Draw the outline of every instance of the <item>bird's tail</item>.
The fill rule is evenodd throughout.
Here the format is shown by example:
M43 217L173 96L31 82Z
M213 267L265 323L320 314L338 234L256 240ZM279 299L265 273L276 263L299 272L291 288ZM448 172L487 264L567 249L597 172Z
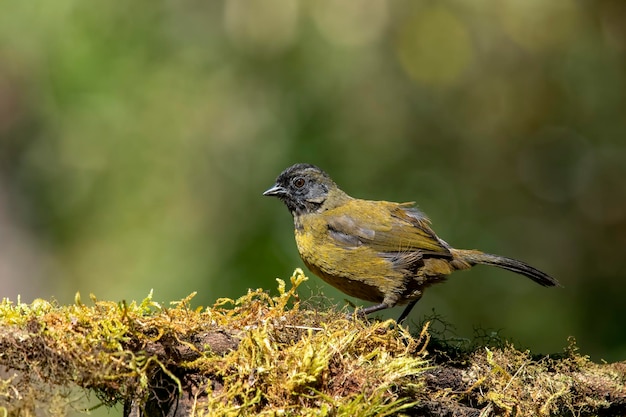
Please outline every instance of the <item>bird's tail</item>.
M560 286L559 282L547 274L521 261L514 259L496 255L484 253L476 250L464 250L452 249L453 257L473 265L478 264L491 265L523 275L531 279L542 286Z

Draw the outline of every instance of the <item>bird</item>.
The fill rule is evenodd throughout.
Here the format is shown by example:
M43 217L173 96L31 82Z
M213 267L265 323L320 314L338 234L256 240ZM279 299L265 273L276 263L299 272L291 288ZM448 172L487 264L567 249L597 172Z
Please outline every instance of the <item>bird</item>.
M455 271L468 269L478 264L494 266L520 274L545 287L559 286L559 282L547 274L519 260L475 250L455 249L435 234L427 217L411 202L401 203L353 198L340 189L327 173L315 165L298 162L284 170L277 178L275 184L264 192L264 196L277 197L285 204L293 216L296 242L301 259L310 271L332 286L350 296L376 304L358 310L362 316L400 305L407 305L396 322L402 323L430 285L445 281L447 276Z

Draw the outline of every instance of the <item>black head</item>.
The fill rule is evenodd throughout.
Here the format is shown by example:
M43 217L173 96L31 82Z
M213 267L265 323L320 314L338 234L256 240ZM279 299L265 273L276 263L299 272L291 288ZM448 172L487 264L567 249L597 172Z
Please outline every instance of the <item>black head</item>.
M326 173L316 166L310 164L298 163L284 170L278 177L275 185L262 194L266 196L275 196L282 200L294 215L313 212L319 210L325 202L330 192L338 190L336 185Z

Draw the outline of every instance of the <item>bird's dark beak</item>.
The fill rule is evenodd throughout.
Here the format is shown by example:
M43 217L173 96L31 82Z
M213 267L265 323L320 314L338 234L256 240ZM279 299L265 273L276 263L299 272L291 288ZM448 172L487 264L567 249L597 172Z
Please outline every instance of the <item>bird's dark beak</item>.
M282 196L287 194L287 190L283 187L277 184L272 187L264 192L263 195L266 196Z

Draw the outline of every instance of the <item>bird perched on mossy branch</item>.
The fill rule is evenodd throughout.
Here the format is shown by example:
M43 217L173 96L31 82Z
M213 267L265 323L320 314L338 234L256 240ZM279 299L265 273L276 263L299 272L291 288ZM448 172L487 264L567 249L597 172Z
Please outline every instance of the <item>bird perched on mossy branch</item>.
M351 197L341 190L326 173L316 166L308 164L296 164L283 171L278 177L274 186L264 192L265 196L277 197L285 203L294 217L296 242L301 258L310 270L328 283L350 296L377 303L359 311L364 315L399 305L408 304L398 319L401 323L424 293L425 288L435 283L444 281L449 274L457 270L468 269L477 264L491 265L523 275L543 286L556 286L558 282L547 274L521 261L475 250L455 249L435 234L427 217L411 203L400 203L364 200Z

